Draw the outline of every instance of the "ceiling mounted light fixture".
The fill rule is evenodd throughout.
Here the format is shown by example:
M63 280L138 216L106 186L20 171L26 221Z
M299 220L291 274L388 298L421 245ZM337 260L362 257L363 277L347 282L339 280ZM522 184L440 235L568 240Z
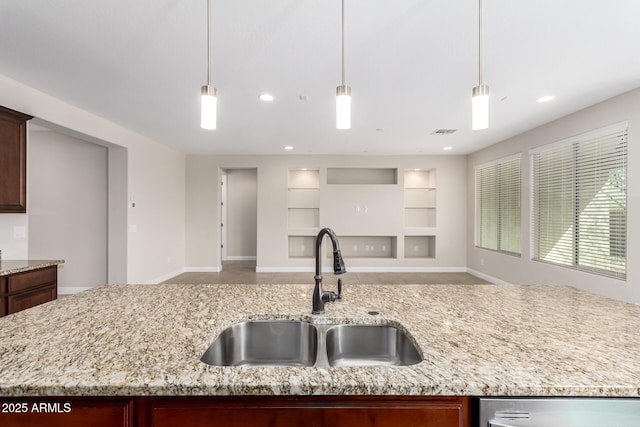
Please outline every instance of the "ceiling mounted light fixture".
M553 95L546 95L539 97L537 100L538 103L542 103L549 102L555 99L555 96Z
M489 125L489 86L482 83L482 0L478 0L479 7L478 22L479 20L478 31L478 67L479 85L473 88L472 93L472 130L478 130L487 129Z
M211 85L211 0L207 0L207 84L201 87L201 126L203 129L214 130L216 129L217 103L217 89Z
M345 84L345 44L344 40L345 26L345 20L344 16L345 6L345 0L342 0L342 70L342 84L337 87L336 94L336 129L351 129L351 87Z

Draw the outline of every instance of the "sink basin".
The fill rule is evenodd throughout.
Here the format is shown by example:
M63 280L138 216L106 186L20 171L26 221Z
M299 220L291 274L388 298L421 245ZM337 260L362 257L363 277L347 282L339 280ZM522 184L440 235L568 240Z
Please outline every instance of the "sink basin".
M271 320L267 321L249 321L235 324L227 328L222 332L201 357L201 361L210 365L225 366L312 366L316 363L318 335L316 328L312 325L306 322L282 320Z
M413 343L403 331L390 325L340 325L329 328L326 333L326 349L329 366L387 366L391 365L404 366L416 364L422 361L422 357Z
M390 325L339 325L321 324L315 326L307 322L284 320L258 320L238 323L224 329L201 357L201 361L210 365L221 366L300 366L304 367L351 366L404 366L416 364L423 360L414 344L402 330Z

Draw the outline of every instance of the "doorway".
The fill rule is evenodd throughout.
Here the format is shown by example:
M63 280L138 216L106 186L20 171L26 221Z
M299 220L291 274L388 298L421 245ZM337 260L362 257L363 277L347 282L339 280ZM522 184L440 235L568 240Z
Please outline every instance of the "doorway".
M221 174L221 256L221 261L256 261L257 255L257 169L222 169Z

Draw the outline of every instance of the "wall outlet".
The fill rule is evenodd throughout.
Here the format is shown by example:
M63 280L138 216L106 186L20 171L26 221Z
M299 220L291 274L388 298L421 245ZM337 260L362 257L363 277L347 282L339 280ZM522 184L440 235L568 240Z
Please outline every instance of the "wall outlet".
M13 237L17 239L21 239L26 237L26 227L22 226L14 226L13 229Z

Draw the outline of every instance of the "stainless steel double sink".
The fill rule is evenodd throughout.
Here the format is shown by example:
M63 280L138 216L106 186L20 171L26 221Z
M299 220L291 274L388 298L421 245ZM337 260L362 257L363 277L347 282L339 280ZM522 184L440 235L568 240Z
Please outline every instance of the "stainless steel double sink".
M235 324L223 330L202 356L201 361L210 365L223 366L300 366L304 367L351 366L404 366L416 364L422 361L421 354L405 332L391 325L359 325L351 324L329 325L322 324L316 325L304 321L282 320L255 320Z

